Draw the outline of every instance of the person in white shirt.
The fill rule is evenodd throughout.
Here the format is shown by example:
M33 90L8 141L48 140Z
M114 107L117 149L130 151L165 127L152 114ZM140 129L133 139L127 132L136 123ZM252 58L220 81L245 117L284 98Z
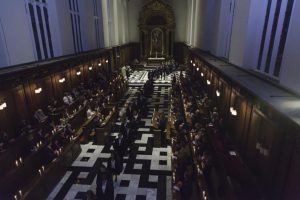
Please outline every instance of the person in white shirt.
M92 117L95 113L94 110L93 112L90 106L88 106L87 110L86 114L87 112L87 119L91 119Z
M65 96L63 98L63 102L67 105L71 105L73 102L73 98L70 94L66 93L65 92Z

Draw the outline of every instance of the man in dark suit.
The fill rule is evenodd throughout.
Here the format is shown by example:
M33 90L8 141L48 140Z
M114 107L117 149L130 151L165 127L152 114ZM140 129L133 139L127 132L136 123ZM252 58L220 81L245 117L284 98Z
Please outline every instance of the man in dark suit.
M105 166L103 165L101 165L98 171L96 183L96 193L97 199L106 200L113 200L114 198L114 191L113 182Z
M112 176L115 176L114 180L116 183L117 179L117 175L118 175L122 172L123 168L123 163L121 158L114 152L113 153L112 151L111 156L108 160L107 167L108 171L110 172Z
M121 133L119 133L118 136L117 140L116 138L113 145L115 151L118 155L119 156L122 158L123 158L123 156L127 148L126 142Z
M158 123L158 128L160 129L161 133L161 146L164 147L166 146L166 136L165 131L167 123L167 121L165 117L163 112L160 112L160 117Z

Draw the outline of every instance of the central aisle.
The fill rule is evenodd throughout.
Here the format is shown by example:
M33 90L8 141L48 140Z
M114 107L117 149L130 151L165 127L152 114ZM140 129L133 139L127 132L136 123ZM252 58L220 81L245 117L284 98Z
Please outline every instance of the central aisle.
M155 146L155 135L160 133L152 130L151 120L153 112L155 106L158 106L167 116L169 104L169 91L171 80L173 73L163 78L155 81L153 94L147 101L149 110L146 117L142 119L138 131L138 135L135 144L135 149L132 158L124 157L124 165L123 172L118 176L118 180L115 186L115 199L137 200L141 199L154 200L156 199L161 200L172 199L171 182L171 147L161 148ZM102 163L107 166L107 160L110 156L110 153L113 148L111 143L103 145L96 145L91 142L81 145L82 152L70 167L64 176L57 185L47 199L84 199L88 190L96 191L96 170ZM146 82L148 74L147 70L137 71L132 73L129 79L129 89L125 96L120 101L120 105L123 105L127 102L131 102L139 88ZM113 141L119 132L114 132L108 137L111 137L109 141ZM120 124L119 119L115 122L114 130L118 130Z

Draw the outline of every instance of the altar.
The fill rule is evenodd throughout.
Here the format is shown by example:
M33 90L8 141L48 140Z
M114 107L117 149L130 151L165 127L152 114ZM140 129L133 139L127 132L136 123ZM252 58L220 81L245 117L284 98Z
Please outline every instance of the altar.
M147 60L147 64L150 65L161 65L165 60L165 58L163 57L149 57Z

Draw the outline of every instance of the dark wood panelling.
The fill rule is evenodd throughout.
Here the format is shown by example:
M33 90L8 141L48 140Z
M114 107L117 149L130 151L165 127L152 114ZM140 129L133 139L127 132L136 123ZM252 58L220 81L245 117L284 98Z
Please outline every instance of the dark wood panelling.
M1 111L0 112L0 127L12 137L18 135L17 131L21 120L24 119L28 122L35 124L37 122L33 117L35 111L41 107L47 115L47 106L52 98L57 100L59 104L62 104L62 99L65 92L69 92L76 87L82 82L86 82L91 78L95 78L98 72L102 71L106 74L106 71L111 71L110 67L113 66L112 59L113 61L118 54L118 66L126 65L130 63L132 58L136 56L136 44L133 43L118 47L115 47L117 53L113 57L112 49L98 50L74 56L68 56L60 58L56 58L51 61L36 63L30 63L25 66L12 66L12 68L0 70L0 101L6 102L8 107ZM36 94L34 90L39 87L43 88L41 94ZM64 83L60 83L59 79L63 77L66 79ZM77 77L76 72L80 69L81 71L81 75ZM88 68L93 64L93 70L90 72ZM103 66L97 66L100 61ZM109 60L108 64L104 61Z

